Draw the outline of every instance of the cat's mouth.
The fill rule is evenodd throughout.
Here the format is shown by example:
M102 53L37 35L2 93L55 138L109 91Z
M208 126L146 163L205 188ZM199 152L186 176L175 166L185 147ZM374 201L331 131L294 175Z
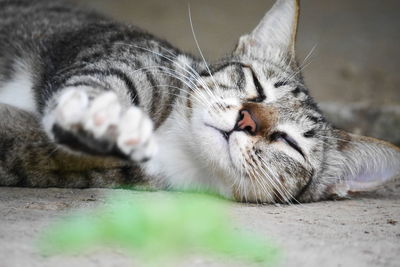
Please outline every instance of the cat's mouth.
M230 143L230 139L231 135L235 130L235 128L231 129L230 131L226 131L216 127L209 124L205 123L205 126L214 130L221 134L221 135L224 139L226 142L227 150L227 154L229 158L229 162L232 168L238 170L236 165L235 164L231 154Z
M209 124L205 123L205 127L206 126L215 130L218 131L227 142L228 143L229 143L229 139L231 134L234 130L233 129L229 131L225 131L218 128Z

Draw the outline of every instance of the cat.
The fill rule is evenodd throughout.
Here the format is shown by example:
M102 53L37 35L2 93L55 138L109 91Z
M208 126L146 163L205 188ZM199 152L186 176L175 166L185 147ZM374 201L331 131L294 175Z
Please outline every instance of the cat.
M397 176L400 171L400 150L393 145L376 139L354 135L334 128L326 119L310 95L302 77L301 68L295 57L295 44L299 13L299 0L278 0L251 33L242 36L232 53L210 65L204 60L183 52L164 41L136 27L119 23L93 12L83 10L58 0L0 0L0 186L52 187L100 187L141 186L152 189L207 190L237 201L265 203L295 203L347 197L350 192L370 190Z

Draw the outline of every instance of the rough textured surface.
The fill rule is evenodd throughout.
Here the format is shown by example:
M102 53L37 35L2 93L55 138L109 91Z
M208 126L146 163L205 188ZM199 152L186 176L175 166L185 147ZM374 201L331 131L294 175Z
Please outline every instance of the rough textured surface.
M352 200L325 202L288 206L266 206L231 203L231 213L235 222L242 227L274 240L282 249L284 256L282 266L398 266L400 247L400 181L398 180L375 192L358 196ZM40 256L36 250L35 241L42 231L53 221L74 210L91 208L105 201L107 195L117 190L95 189L78 190L60 189L44 189L0 188L0 266L8 267L25 266L44 267L49 266L94 266L116 266L120 267L131 266L133 261L119 251L102 250L76 257L59 256L47 258ZM241 266L241 264L199 257L194 257L183 262L181 266ZM167 192L137 192L118 190L125 194L132 194L138 198L157 198L161 201Z

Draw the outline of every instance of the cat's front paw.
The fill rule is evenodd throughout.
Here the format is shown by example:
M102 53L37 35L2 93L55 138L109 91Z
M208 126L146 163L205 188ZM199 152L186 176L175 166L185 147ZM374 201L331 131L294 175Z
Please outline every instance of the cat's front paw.
M50 128L55 140L59 143L72 149L91 154L104 155L113 155L122 156L137 161L143 161L152 157L156 151L156 144L153 134L153 123L147 115L140 108L133 106L127 108L123 108L120 103L116 94L112 92L107 92L100 95L91 100L84 91L76 89L69 89L60 96L57 107L54 110L54 120L53 124Z

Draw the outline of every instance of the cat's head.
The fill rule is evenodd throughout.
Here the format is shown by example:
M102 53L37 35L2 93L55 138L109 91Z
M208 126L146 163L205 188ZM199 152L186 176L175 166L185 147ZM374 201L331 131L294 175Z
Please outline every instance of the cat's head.
M191 129L197 158L208 168L212 170L216 179L221 179L226 187L230 187L230 193L236 200L267 203L280 202L313 201L330 198L334 196L344 197L351 191L368 190L400 174L400 149L382 141L350 134L332 128L314 102L304 84L301 74L301 68L295 60L295 43L299 11L299 0L278 0L252 32L241 37L233 54L217 64L209 66L202 74L202 79L197 81L199 90L193 91L191 107Z

